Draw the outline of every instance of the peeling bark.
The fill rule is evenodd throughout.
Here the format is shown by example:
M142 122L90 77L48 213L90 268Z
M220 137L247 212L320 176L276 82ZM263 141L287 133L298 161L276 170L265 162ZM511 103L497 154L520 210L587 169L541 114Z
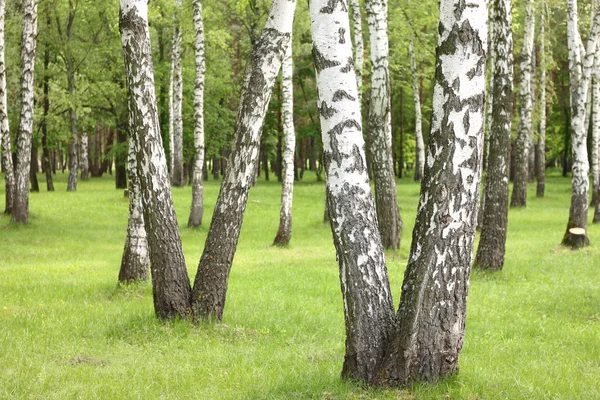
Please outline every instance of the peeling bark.
M192 228L201 226L204 208L203 169L205 153L204 128L204 102L205 58L204 31L202 13L202 0L193 0L194 11L195 47L195 58L196 72L194 86L194 118L195 122L194 133L194 143L195 153L193 165L192 180L192 202L190 214L188 221L188 227Z
M2 147L2 169L5 174L5 214L11 214L15 187L15 178L13 166L10 134L7 107L6 67L5 60L5 40L4 33L6 5L6 0L0 0L0 144Z
M290 40L296 2L292 0L274 0L266 25L259 40L256 42L247 65L234 133L234 141L218 198L215 206L211 224L199 264L192 296L193 311L196 318L221 320L225 303L228 280L236 248L249 191L255 177L264 119L276 77L281 66L283 56Z
M23 0L22 6L23 12L23 23L21 47L21 105L20 122L17 140L17 161L15 167L15 188L11 218L12 223L24 224L29 222L29 178L31 158L32 137L34 110L34 86L35 56L37 29L37 3L33 0Z
M154 305L156 315L162 319L184 316L189 312L190 286L186 268L170 189L166 159L162 145L156 101L148 21L148 5L146 0L121 0L119 24L121 35L128 93L130 134L136 150L136 163L142 199L144 223L146 228L151 263Z

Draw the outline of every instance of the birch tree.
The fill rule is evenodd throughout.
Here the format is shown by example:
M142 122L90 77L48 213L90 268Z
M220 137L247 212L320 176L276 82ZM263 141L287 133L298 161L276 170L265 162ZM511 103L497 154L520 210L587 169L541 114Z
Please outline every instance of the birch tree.
M419 92L418 77L415 55L414 48L414 32L411 36L409 43L409 53L411 70L412 82L413 97L415 112L415 165L414 180L419 181L422 179L425 160L425 148L422 129L422 124L421 101Z
M591 78L591 72L595 56L598 33L600 29L600 9L596 10L586 50L584 47L578 29L577 0L567 0L567 29L569 60L571 101L572 153L573 160L572 175L572 192L569 218L566 231L563 238L562 244L575 249L589 245L589 239L587 235L587 224L589 173L589 167L587 151L587 130L584 124L586 117L586 99Z
M88 180L89 174L89 161L88 156L89 148L88 137L87 133L82 133L80 141L80 153L81 151L80 160L81 158L80 167L81 171L80 176L81 180L84 181Z
M183 98L182 59L182 42L183 38L180 19L182 4L182 0L176 0L177 9L175 17L175 24L172 45L172 53L173 91L172 99L173 125L173 146L172 185L178 187L186 186L183 163L183 121L182 116Z
M17 138L17 161L15 167L15 188L11 218L12 223L24 224L29 222L29 177L31 158L32 137L34 110L34 84L35 56L37 29L37 3L33 0L23 0L22 5L23 17L22 21L21 60L21 107L19 128Z
M536 197L544 197L545 193L545 169L546 159L545 155L546 129L546 110L547 106L546 97L546 42L546 36L545 32L547 17L547 5L544 0L542 3L542 10L540 14L540 43L539 47L540 77L540 116L539 135L538 142L536 146L536 155L535 159L536 165L536 178L537 182L536 193Z
M378 224L384 248L398 249L400 245L400 238L402 226L397 199L395 178L392 155L390 95L390 83L388 59L389 49L387 31L387 0L367 0L366 4L370 38L372 70L371 77L371 89L369 106L368 127L371 137L371 150L373 157L373 173L375 184L375 194Z
M295 0L274 0L272 4L265 28L253 48L246 70L234 133L234 140L226 170L214 210L211 224L199 264L192 295L192 308L197 318L212 318L221 321L225 302L228 279L239 236L249 191L255 176L264 119L276 77L279 71L285 51L290 42L295 8L296 4Z
M144 224L146 228L150 262L152 267L152 276L154 307L157 316L163 319L186 315L189 310L190 292L190 285L185 264L178 227L172 200L165 154L162 145L157 111L148 21L148 0L121 0L119 24L125 65L128 95L130 134L136 150L136 164L142 200Z
M202 221L204 206L203 169L205 151L204 128L204 95L205 69L205 56L204 33L202 10L202 0L193 0L193 7L194 12L193 16L195 35L195 61L196 71L194 85L194 118L195 122L194 131L194 144L195 152L192 176L192 202L190 214L188 221L188 227L194 228L200 226Z
M293 84L292 79L293 75L292 42L290 37L290 43L286 50L282 65L282 120L284 137L283 168L283 178L280 211L280 223L273 245L286 246L291 239L292 231L292 209L294 177L294 153L296 145L294 124L293 117Z
M6 66L5 61L5 44L4 31L6 7L6 0L0 0L0 144L2 148L2 169L5 174L5 214L11 214L12 209L15 181L12 159L11 142L8 117L7 106Z
M509 176L511 137L511 120L513 104L513 54L512 27L512 0L494 0L492 6L492 25L495 32L491 35L494 39L494 51L495 55L491 98L493 98L491 118L488 128L488 137L489 149L487 157L487 166L484 190L484 204L482 220L480 241L475 260L475 265L482 269L501 270L504 262L508 214Z
M526 0L525 7L524 36L524 40L521 55L521 60L520 67L521 71L520 90L520 117L516 147L516 170L510 207L526 207L529 157L530 135L532 127L532 86L531 82L532 76L532 57L533 51L535 22L534 15L534 5L533 0Z

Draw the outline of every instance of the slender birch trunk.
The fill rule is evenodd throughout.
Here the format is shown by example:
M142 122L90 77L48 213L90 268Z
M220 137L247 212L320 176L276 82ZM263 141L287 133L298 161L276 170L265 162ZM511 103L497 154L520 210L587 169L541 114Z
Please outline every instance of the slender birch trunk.
M69 175L67 191L76 191L77 187L77 178L79 167L78 153L79 147L79 137L77 129L77 112L74 104L75 100L76 80L75 72L76 72L75 62L69 47L72 42L73 36L73 24L76 16L76 12L71 1L69 1L69 15L66 26L66 33L67 47L65 51L66 55L67 83L70 101L69 108L70 131L71 135L68 146L69 160Z
M533 121L533 107L535 107L534 99L536 94L536 86L535 88L536 80L536 66L535 35L534 36L534 42L532 46L531 75L531 80L530 78L531 88L532 108L531 112L532 116L531 127L529 135L528 165L528 183L531 183L535 181L535 139ZM535 8L534 10L534 21L535 19Z
M414 49L414 33L409 40L409 53L411 68L412 83L414 107L415 107L415 138L416 142L415 149L416 159L415 163L414 180L419 181L422 179L425 161L425 148L422 129L422 123L421 102L419 92L418 77Z
M195 152L192 176L192 202L190 214L188 221L188 227L194 228L200 226L202 222L204 207L203 172L203 168L205 153L204 128L204 105L205 57L204 32L202 12L202 0L193 0L194 14L195 44L195 57L196 71L194 87L194 118L195 122L194 133L194 142Z
M320 111L325 166L327 173L327 200L340 272L346 325L346 352L342 375L353 379L372 381L388 344L393 324L394 312L381 241L377 233L377 218L367 172L357 91L352 65L352 51L347 10L342 4L325 0L312 0L310 4L314 63L317 74L318 104Z
M294 175L294 151L296 143L293 116L293 69L292 50L293 44L290 37L290 42L285 54L282 65L282 115L283 129L285 140L285 145L283 157L283 179L280 212L280 223L273 245L286 246L291 239L292 231L292 210Z
M176 12L175 25L173 36L172 56L173 72L173 151L172 184L176 187L184 187L186 183L183 162L183 130L182 109L183 103L182 98L183 92L182 69L182 30L179 15L182 4L182 0L176 0L178 11Z
M516 144L516 158L515 175L510 207L525 207L527 198L528 169L529 161L529 140L532 127L532 97L531 88L532 66L532 59L535 21L534 16L534 7L533 0L526 0L525 8L524 42L522 47L520 68L522 73L520 84L520 119Z
M542 3L542 10L540 14L540 45L539 49L540 59L540 114L539 137L536 149L536 178L537 182L536 197L544 197L545 193L545 169L546 159L545 155L546 127L546 110L547 106L546 97L546 49L545 44L546 38L545 33L546 17L546 4L544 0Z
M225 302L228 279L236 248L249 191L255 176L261 139L262 127L276 77L279 71L285 51L290 42L296 1L292 0L275 0L272 4L266 25L259 40L255 44L247 66L234 133L234 140L221 188L215 207L211 224L199 264L192 296L193 311L197 318L221 320Z
M51 155L48 143L48 117L50 110L50 102L49 98L50 90L50 74L49 70L51 53L50 44L46 43L44 50L43 61L44 68L43 85L43 114L41 126L42 136L41 141L42 145L44 170L46 178L47 191L54 191L53 179L52 174L52 169L54 165L51 161ZM46 28L51 29L52 22L50 13L46 11Z
M89 176L89 163L88 154L89 150L88 137L87 133L83 133L80 140L81 160L80 166L81 170L81 181L87 181Z
M128 154L129 200L129 212L127 233L118 280L120 284L126 284L138 281L144 281L148 279L150 268L150 262L147 237L143 216L142 195L138 176L136 168L136 155L139 149L136 149L134 141L130 138Z
M368 128L372 138L371 149L373 156L373 172L375 184L375 193L377 214L380 234L384 248L398 249L400 245L400 238L402 226L397 200L395 179L392 156L391 135L390 84L388 58L389 51L387 31L387 0L367 0L366 5L370 36L372 68L371 81L371 92L369 106Z
M5 42L4 33L6 5L6 0L0 0L0 144L2 147L2 168L5 174L5 214L11 214L15 187L15 179L12 158L11 142L8 117L7 106L6 68L5 59Z
M156 315L163 319L186 315L189 311L190 286L170 189L166 159L161 138L156 101L148 19L148 0L120 0L120 28L129 99L129 116L130 132L136 151L136 167L138 174L143 208L144 224L146 228L152 274L154 304Z
M567 28L569 59L571 103L572 151L573 162L572 173L572 191L571 204L567 228L562 241L563 245L576 249L589 245L589 239L587 235L587 224L589 173L589 165L587 151L587 130L584 125L586 110L586 99L591 78L591 71L596 51L598 32L600 28L600 9L596 10L586 50L582 43L578 29L577 0L567 0Z
M168 125L169 133L168 131L169 139L169 164L168 164L170 176L170 181L173 182L174 170L174 152L175 154L174 145L174 109L173 111L174 103L174 65L173 60L171 62L169 80L169 91L168 102L169 116Z
M481 269L500 270L504 263L505 249L508 218L509 174L511 138L511 120L513 104L513 51L512 28L512 0L494 0L491 6L492 10L494 48L495 56L492 88L493 92L492 118L488 127L488 140L489 146L484 194L485 196L480 239L474 264Z
M14 170L16 179L11 222L24 224L29 222L29 177L31 158L32 137L34 110L34 84L35 56L37 29L37 5L35 0L23 0L22 5L23 13L21 51L21 105L20 122L17 140L17 162Z
M592 182L592 199L591 204L594 208L594 212L593 223L600 222L600 200L599 202L600 190L600 74L599 70L600 66L600 53L597 48L596 52L592 84L592 101L593 105L592 118L592 137L591 150Z
M362 96L363 76L364 54L364 45L362 27L362 18L360 5L358 0L349 0L352 12L352 23L354 31L354 61L358 92L358 100L362 110L362 101L361 103Z
M394 340L394 346L381 379L405 385L417 380L434 381L458 371L458 361L463 342L466 313L466 304L473 245L476 229L477 199L479 192L485 111L485 79L487 40L487 2L483 0L472 1L467 4L460 0L442 0L440 6L440 18L431 133L427 150L427 159L409 260L405 275Z

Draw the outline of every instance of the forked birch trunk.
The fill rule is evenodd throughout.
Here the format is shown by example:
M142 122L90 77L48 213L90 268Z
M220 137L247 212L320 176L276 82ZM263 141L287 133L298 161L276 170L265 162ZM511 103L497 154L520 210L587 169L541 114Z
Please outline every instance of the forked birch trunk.
M290 37L290 43L286 51L282 65L282 118L284 138L283 165L282 178L283 176L280 212L280 221L278 231L274 240L274 245L285 246L290 242L292 234L292 210L293 196L294 174L294 152L296 143L293 116L293 84L292 80L293 76L292 43Z
M393 349L380 379L403 385L419 380L434 381L457 371L459 357L463 343L472 248L476 229L476 208L481 176L481 163L485 109L485 79L487 40L487 1L478 0L467 3L461 0L442 0L440 6L440 18L431 133L427 149L426 164L409 260L404 279Z
M183 130L182 109L183 103L182 98L183 92L182 69L182 31L179 16L182 4L182 0L176 0L177 8L173 38L172 52L173 76L173 105L172 109L173 113L173 150L172 183L174 187L184 187L186 183L183 164Z
M327 174L326 188L330 219L340 272L346 329L346 351L342 374L346 377L370 382L374 379L388 345L393 325L394 312L387 274L382 244L377 233L377 218L367 172L356 82L352 62L352 50L347 10L343 3L324 0L312 0L310 4L314 63L317 74L318 104L320 115L325 167Z
M414 180L419 181L422 179L425 161L425 148L422 129L422 123L421 102L420 98L416 63L414 51L414 35L410 38L409 45L409 53L411 68L413 98L415 110L415 151L416 159L415 163Z
M492 11L494 47L495 55L493 77L493 83L489 83L493 91L489 97L493 97L492 112L492 117L488 127L488 137L489 149L487 159L486 179L484 189L485 207L481 210L482 214L481 234L474 265L482 269L501 270L504 263L505 249L508 218L509 174L511 138L511 120L513 104L513 51L512 28L512 0L493 0Z
M371 150L373 157L373 173L375 185L375 196L379 230L384 248L398 249L400 245L400 239L402 224L397 201L395 177L393 165L391 138L390 82L388 61L389 49L387 31L387 0L366 0L366 6L370 37L372 70L371 77L371 93L369 105L368 128L371 135Z
M520 118L516 143L515 175L510 207L525 207L527 198L528 169L529 157L529 142L530 132L532 128L532 95L531 91L532 59L534 35L534 24L535 22L533 9L534 7L533 0L526 0L525 7L524 43L521 53L521 62L520 67L521 71L520 92Z
M285 51L290 42L296 0L275 0L272 4L266 25L259 40L256 42L247 65L234 133L234 140L218 198L214 208L213 217L196 275L192 297L193 312L197 318L222 320L229 275L238 240L249 191L256 173L263 124L275 81L280 68Z
M203 168L205 153L204 126L204 102L205 60L204 29L203 25L202 8L202 0L193 0L194 13L193 17L194 21L195 37L195 58L196 72L194 86L194 118L195 122L194 131L194 144L195 152L192 175L192 202L190 214L188 221L188 227L192 228L201 226L204 208Z
M21 104L20 121L17 139L17 161L15 167L15 188L11 218L11 222L24 224L29 222L29 175L30 171L34 107L34 84L35 56L37 29L37 4L35 0L23 0L22 4L23 16L23 22L21 48Z
M120 0L120 26L128 92L130 133L136 150L136 164L141 192L144 218L150 255L155 313L162 319L184 316L189 312L190 286L171 194L166 159L161 139L156 101L148 19L148 0Z
M129 143L128 158L128 169L129 185L128 189L129 197L129 212L127 232L118 280L120 284L126 284L138 281L144 281L148 279L150 268L150 262L147 238L143 216L143 212L142 199L138 175L136 169L136 155L138 151L135 147L134 141L130 139Z
M535 159L536 165L536 178L537 182L536 193L536 197L544 197L545 193L545 169L546 159L545 155L546 127L546 109L547 105L546 98L546 53L545 40L546 42L545 28L547 15L546 14L546 4L543 0L540 16L540 44L539 48L540 60L540 116L539 135L538 142L536 146L536 155Z
M0 0L0 144L2 147L2 168L5 174L5 214L11 214L15 187L15 178L12 159L12 152L7 107L6 65L5 62L5 40L4 33L6 7L6 0Z

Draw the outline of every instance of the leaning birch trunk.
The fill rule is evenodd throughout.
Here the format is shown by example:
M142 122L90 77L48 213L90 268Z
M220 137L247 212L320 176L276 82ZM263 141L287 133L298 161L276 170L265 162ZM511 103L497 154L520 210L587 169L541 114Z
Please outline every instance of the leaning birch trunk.
M144 220L146 230L152 270L153 296L156 315L162 319L185 315L189 312L190 286L171 194L165 154L162 146L156 102L148 20L148 0L120 0L120 19L119 24L121 35L128 92L130 134L136 149L136 163L142 199Z
M591 78L591 71L596 50L596 43L600 26L600 8L596 10L586 51L582 44L578 29L577 0L567 0L567 28L569 59L571 103L572 153L573 160L572 175L572 192L569 218L566 231L561 244L576 249L589 245L589 239L587 235L587 224L589 173L589 167L587 151L587 130L584 125L586 110L586 99Z
M127 284L139 281L144 281L148 279L150 267L150 262L147 238L143 217L143 212L142 199L138 175L136 169L136 155L139 151L135 147L134 141L130 138L128 154L129 200L129 212L127 232L118 280L119 284Z
M402 226L397 200L395 178L392 155L391 136L390 84L388 58L389 51L387 31L387 0L367 0L366 5L370 37L372 69L371 80L371 93L369 105L368 127L372 140L371 147L373 158L373 172L375 184L375 196L379 230L384 248L398 249L400 245L400 238Z
M5 174L5 214L11 214L12 209L15 181L12 159L11 141L10 134L7 107L6 67L5 62L5 40L4 36L5 6L5 0L0 0L0 144L2 148L2 168Z
M545 33L546 17L546 4L543 0L542 5L540 27L540 44L539 49L540 59L540 115L539 136L536 148L536 155L535 159L536 165L536 178L537 182L536 193L536 197L544 197L545 193L545 169L546 159L545 155L546 125L546 109L547 105L546 98L546 49L545 44L546 38Z
M463 0L442 0L440 6L440 18L432 117L432 126L427 152L427 158L409 260L404 279L398 315L394 348L388 360L385 379L403 385L419 380L434 381L458 371L458 361L463 342L466 314L466 304L473 245L476 228L476 208L481 176L481 164L485 110L485 79L487 40L487 2L483 0L472 1L467 5Z
M81 162L80 164L81 172L80 176L82 181L87 181L89 176L89 165L88 154L89 148L88 141L88 137L87 133L82 133L80 142L81 154Z
M195 58L196 72L194 86L194 118L195 122L194 133L194 142L195 152L192 176L192 202L190 214L188 221L188 227L193 228L201 225L202 221L204 206L203 173L203 168L205 152L204 129L204 105L205 57L204 32L202 13L202 0L193 0L194 11L195 47Z
M416 63L414 51L414 33L409 42L409 53L411 68L412 83L414 107L415 107L415 152L416 158L415 165L414 180L419 181L422 179L425 161L425 149L422 128L421 99L420 99Z
M504 263L505 249L508 218L509 174L511 138L511 120L513 104L513 51L512 28L512 0L494 0L490 6L492 10L494 49L495 55L493 76L495 81L490 85L493 89L492 118L488 127L488 140L489 146L484 194L485 198L484 203L480 239L474 265L482 269L501 270Z
M286 49L290 42L296 1L292 0L275 0L272 4L267 22L260 39L256 42L247 65L234 133L234 140L218 198L214 208L213 217L198 268L192 296L192 305L196 318L221 320L225 303L228 280L236 248L250 187L255 177L264 120L274 84Z
M11 219L11 223L29 223L29 179L31 155L34 108L34 84L35 56L37 29L37 5L35 0L23 0L22 4L23 14L23 22L21 48L21 105L20 122L17 140L17 160L14 171L16 180Z
M326 190L332 231L338 260L344 305L346 332L346 352L342 374L346 377L369 382L373 380L388 344L393 324L394 312L382 245L377 232L377 218L367 172L359 104L352 64L352 52L347 9L341 4L325 0L312 0L310 4L314 63L317 76L317 84L325 167L327 174Z
M362 17L360 5L358 0L350 0L350 4L352 11L352 23L354 31L354 61L358 92L358 99L362 109L361 99L362 99L363 74L364 54L364 45L362 29Z
M288 245L291 239L292 231L292 210L294 175L294 152L296 143L293 116L293 81L292 43L290 38L290 43L286 51L282 65L282 111L283 129L285 141L285 145L283 157L283 179L280 212L280 223L273 245L284 246Z
M179 16L182 4L182 0L176 0L178 12L176 12L175 25L173 36L172 56L173 72L173 150L172 183L174 187L184 187L186 183L183 164L183 131L182 108L183 104L182 99L183 90L182 71L182 31Z
M533 0L526 0L525 9L524 41L521 56L521 62L520 67L521 71L520 92L520 118L516 143L515 175L510 207L525 207L527 198L528 169L529 161L529 144L530 132L532 128L532 97L531 88L532 66L532 59L534 36L534 26L535 22L533 9L534 7Z

